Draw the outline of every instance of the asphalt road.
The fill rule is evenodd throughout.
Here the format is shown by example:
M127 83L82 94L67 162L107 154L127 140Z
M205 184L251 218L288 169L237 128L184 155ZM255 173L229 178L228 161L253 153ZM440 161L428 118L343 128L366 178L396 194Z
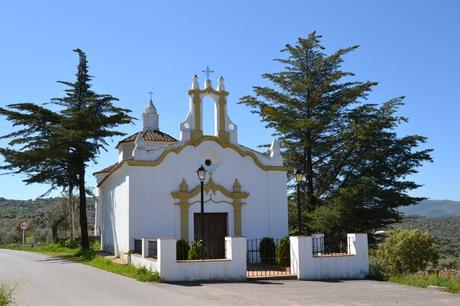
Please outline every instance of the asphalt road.
M69 262L40 254L0 249L0 282L15 281L20 283L16 298L16 305L152 305L322 305L460 305L460 295L448 294L437 290L416 288L384 282L364 281L313 282L309 281L265 281L242 283L170 284L158 283L143 283L81 264Z

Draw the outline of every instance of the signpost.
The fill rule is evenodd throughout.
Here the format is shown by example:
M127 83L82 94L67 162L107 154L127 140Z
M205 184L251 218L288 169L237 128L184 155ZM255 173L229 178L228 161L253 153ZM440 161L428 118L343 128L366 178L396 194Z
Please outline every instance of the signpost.
M29 227L29 225L27 221L25 220L21 221L20 220L19 227L22 231L22 245L26 244L25 243L25 232Z

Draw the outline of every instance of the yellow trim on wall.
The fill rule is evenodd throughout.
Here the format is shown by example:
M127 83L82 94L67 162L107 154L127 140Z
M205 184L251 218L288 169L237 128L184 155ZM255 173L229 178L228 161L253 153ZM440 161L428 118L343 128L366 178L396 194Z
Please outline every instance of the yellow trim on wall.
M217 137L213 136L202 136L199 140L186 143L178 147L169 148L164 151L157 160L153 161L140 161L128 160L126 161L129 166L148 166L153 167L157 166L163 162L167 155L174 152L174 153L178 154L184 149L188 146L196 147L205 141L213 141L217 143L224 148L230 148L234 150L242 157L248 156L253 159L254 163L261 169L265 171L288 171L288 167L282 166L271 166L262 164L255 154L254 152L248 151L243 150L236 145L229 143L222 143Z
M232 203L234 215L234 236L241 236L242 231L241 220L241 208L244 203L243 200L249 196L249 193L241 192L241 186L238 180L236 178L232 187L232 191L227 190L224 186L214 183L212 176L204 186L205 193L209 193L211 192L215 194L218 190L227 197L233 200ZM175 204L180 206L181 239L188 241L189 229L189 222L188 217L190 204L189 200L201 192L201 186L197 185L194 189L188 192L188 185L186 181L184 177L179 186L179 192L171 192L172 197L181 201Z
M234 200L237 199L241 200L247 198L250 194L234 188L234 191L229 191L221 185L215 184L211 176L208 182L204 186L204 190L207 194L210 192L215 193L218 191L225 195L227 197ZM182 201L187 201L200 193L200 185L198 185L190 191L182 191L185 189L181 189L181 191L175 192L171 192L171 194L174 199L178 199ZM235 179L234 186L240 183ZM182 182L186 182L184 178Z
M178 147L169 148L164 151L157 160L153 161L146 161L124 160L106 175L96 187L99 187L117 170L125 163L130 166L136 166L153 167L157 166L163 162L167 155L174 152L174 153L178 154L184 149L188 146L196 147L200 144L205 141L213 141L217 143L224 148L230 148L234 150L242 157L248 156L253 159L254 163L261 169L265 171L288 171L289 168L284 166L271 166L262 164L255 154L250 151L246 151L235 145L230 143L222 143L217 137L211 136L202 136L197 140L193 140L189 142L183 144Z

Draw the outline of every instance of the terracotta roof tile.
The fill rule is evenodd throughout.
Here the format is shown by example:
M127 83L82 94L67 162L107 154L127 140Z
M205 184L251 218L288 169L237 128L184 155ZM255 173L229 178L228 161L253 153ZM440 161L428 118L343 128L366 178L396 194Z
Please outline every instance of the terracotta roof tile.
M111 165L103 169L93 173L94 174L104 173L109 172L115 168L119 165L118 161L117 163Z
M146 130L148 131L143 131L135 133L129 136L122 140L118 143L117 147L122 143L130 142L134 142L136 138L139 133L143 133L143 136L146 141L152 141L173 142L177 142L178 140L171 136L167 134L157 130Z

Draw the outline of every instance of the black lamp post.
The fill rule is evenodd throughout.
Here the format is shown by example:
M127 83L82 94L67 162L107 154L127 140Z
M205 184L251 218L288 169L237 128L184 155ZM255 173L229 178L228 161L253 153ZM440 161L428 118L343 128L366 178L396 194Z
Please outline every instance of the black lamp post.
M298 235L302 234L301 233L301 216L300 197L300 181L301 183L303 176L303 174L300 169L295 172L295 180L297 183L297 216L298 218L297 223L297 227Z
M205 169L202 164L198 169L197 171L197 175L200 181L201 193L201 213L200 211L201 231L200 235L201 237L201 249L200 251L201 259L204 259L204 182L206 175L206 169Z

